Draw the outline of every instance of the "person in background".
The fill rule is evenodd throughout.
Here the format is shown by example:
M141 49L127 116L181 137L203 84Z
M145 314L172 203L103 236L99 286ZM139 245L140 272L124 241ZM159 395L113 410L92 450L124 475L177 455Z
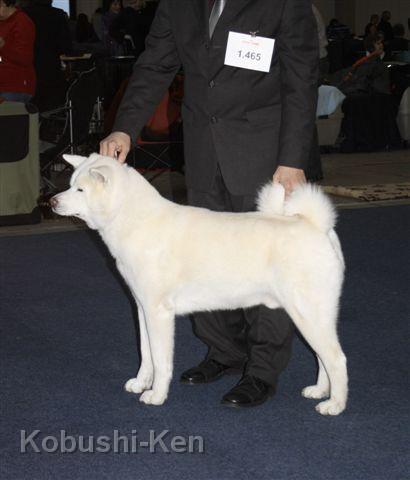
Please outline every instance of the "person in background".
M358 60L350 67L336 72L333 77L333 84L347 96L361 94L391 94L390 81L390 75L389 70L383 61L386 57L386 53L384 49L383 34L369 35L364 41L364 47L367 53Z
M367 58L368 56L368 70L367 77L371 83L372 90L377 93L391 94L390 77L390 72L384 62L387 58L383 37L380 33L366 38L364 42Z
M81 43L89 43L98 42L98 38L94 30L93 25L89 21L87 15L82 13L77 16L76 32L75 36L76 42Z
M68 25L70 36L71 42L73 43L75 42L76 24L77 23L76 20L75 16L71 15L70 17L65 11L66 18Z
M384 42L384 37L382 33L374 35L370 35L364 39L364 44L366 55L370 61L370 59L375 60L382 61L386 59L386 54Z
M390 43L390 49L392 52L397 51L404 51L409 50L410 44L409 39L408 41L405 37L405 28L403 24L397 24L393 26L394 38Z
M379 19L380 19L378 14L372 14L370 18L370 22L366 25L365 30L364 36L365 38L369 36L369 35L373 35L377 34L378 29Z
M119 55L123 54L123 49L121 43L120 43L110 36L110 29L112 24L118 16L123 8L121 0L109 0L106 10L103 14L102 21L102 40L108 52L113 56Z
M70 54L72 50L72 46L67 17L63 10L52 7L52 0L31 0L30 4L24 10L32 20L36 26L35 57L35 66L37 78L37 87L35 96L33 101L41 111L50 110L64 104L66 84L61 66L60 55L65 54Z
M382 32L384 34L384 38L386 42L391 42L389 41L393 40L394 36L393 28L390 22L391 16L391 12L386 10L382 13L382 17L380 22L378 26L378 31Z
M34 56L35 26L29 17L20 9L16 5L16 0L0 0L0 97L6 100L27 103L30 101L35 92L36 78L34 64Z
M110 36L119 43L122 44L125 36L131 37L133 44L133 54L137 57L145 50L145 39L148 34L153 18L153 14L151 9L146 9L146 4L145 0L127 0L124 3L124 8L112 23L109 32Z
M350 37L351 33L349 27L341 23L336 19L335 18L330 21L330 22L326 30L326 34L329 41L332 41L343 40L346 38Z

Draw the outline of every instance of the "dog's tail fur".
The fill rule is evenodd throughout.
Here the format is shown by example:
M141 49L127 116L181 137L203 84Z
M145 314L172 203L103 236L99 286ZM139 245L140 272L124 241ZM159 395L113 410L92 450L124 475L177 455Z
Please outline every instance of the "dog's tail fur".
M326 233L335 227L336 220L336 212L329 198L323 192L320 188L312 184L306 184L302 185L293 191L289 198L285 200L285 191L282 185L270 183L263 187L258 196L257 203L259 211L267 215L288 215L286 216L299 215L304 217L319 230Z

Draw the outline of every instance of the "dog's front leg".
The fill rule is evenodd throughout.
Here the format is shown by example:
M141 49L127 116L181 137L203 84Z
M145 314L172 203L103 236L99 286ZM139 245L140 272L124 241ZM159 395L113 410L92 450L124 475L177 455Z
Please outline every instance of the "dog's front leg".
M174 329L175 315L174 310L163 304L157 306L145 309L146 317L146 324L148 332L149 341L154 369L154 379L152 389L141 393L140 401L147 404L159 405L163 404L167 397L170 383L172 377L173 363L174 335Z
M145 317L144 310L136 298L136 301L138 308L139 330L140 338L141 362L137 377L128 380L125 385L125 390L134 393L141 393L146 390L151 389L153 381L153 366L149 341Z

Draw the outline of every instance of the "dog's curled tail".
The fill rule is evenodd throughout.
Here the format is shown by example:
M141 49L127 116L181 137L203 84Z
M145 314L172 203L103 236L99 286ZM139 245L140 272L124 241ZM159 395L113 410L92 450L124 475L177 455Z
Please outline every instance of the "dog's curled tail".
M304 217L319 230L326 233L335 227L336 220L336 212L330 200L319 187L312 184L304 184L294 190L287 200L285 200L285 191L282 185L270 183L263 187L259 194L257 202L258 210L263 213L269 215L273 214L290 216L297 215Z
M319 230L326 233L333 229L336 223L336 211L328 196L324 193L320 187L307 183L294 190L284 205L284 215L293 215L298 214L304 217Z
M284 215L285 191L284 187L278 183L274 183L270 182L263 186L259 192L257 199L257 208L260 212L265 214L269 216L274 214L279 215Z

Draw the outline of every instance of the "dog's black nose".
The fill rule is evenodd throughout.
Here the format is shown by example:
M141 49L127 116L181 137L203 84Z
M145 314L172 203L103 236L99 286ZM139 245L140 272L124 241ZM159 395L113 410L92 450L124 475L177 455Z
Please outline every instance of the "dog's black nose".
M58 201L56 197L55 196L51 198L50 197L49 202L50 206L54 209L57 207L58 203Z

